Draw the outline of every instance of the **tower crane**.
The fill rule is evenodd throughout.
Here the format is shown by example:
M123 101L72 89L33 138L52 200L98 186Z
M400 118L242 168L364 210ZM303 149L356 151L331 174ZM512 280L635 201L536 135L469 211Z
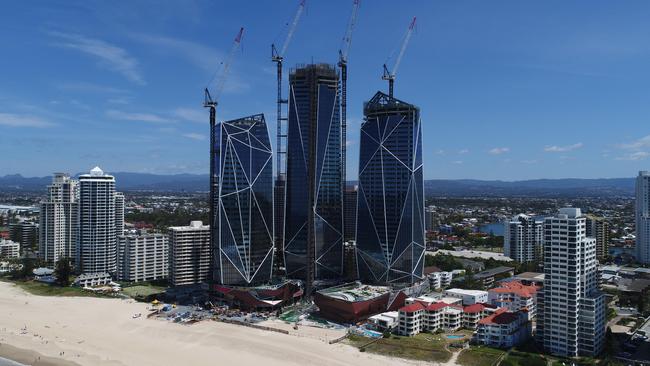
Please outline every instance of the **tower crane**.
M271 60L276 63L277 73L277 121L276 125L277 131L276 158L276 166L278 178L279 176L284 173L282 162L282 155L286 155L286 145L283 145L283 141L288 136L282 127L283 123L287 121L287 117L282 117L282 104L288 103L288 100L282 98L282 74L284 55L292 38L305 7L305 0L300 0L299 4L294 17L289 27L287 35L279 51L278 50L275 44L271 44L272 52Z
M210 197L209 201L211 228L210 233L211 243L214 243L214 235L216 227L214 220L215 206L215 191L217 184L217 177L215 169L215 148L216 108L218 104L218 99L223 89L230 65L237 50L240 46L244 29L242 26L237 34L235 38L229 54L220 67L208 83L204 90L204 101L203 106L210 109L210 115L209 119L210 127ZM209 87L216 75L218 76L215 90L214 99L209 91Z
M389 71L386 64L383 65L383 73L382 80L388 80L389 84L389 95L391 98L393 97L394 81L396 77L396 73L398 69L405 51L415 27L416 21L416 17L413 17L411 22L403 39L400 51L397 57L394 65L392 71Z
M339 52L339 60L338 65L341 71L341 129L342 155L341 162L342 182L344 193L347 182L346 171L347 167L346 162L347 124L347 67L348 55L351 44L353 30L356 24L357 15L359 7L360 0L353 0L353 6L345 35L342 41L342 46ZM345 209L342 210L345 214ZM345 205L345 199L343 201ZM345 223L345 217L343 219Z

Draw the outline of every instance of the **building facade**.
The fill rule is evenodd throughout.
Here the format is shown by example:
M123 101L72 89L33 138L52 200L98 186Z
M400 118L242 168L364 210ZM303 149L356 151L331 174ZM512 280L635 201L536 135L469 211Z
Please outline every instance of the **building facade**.
M425 244L424 231L424 201L420 112L415 106L377 92L373 98L364 105L364 121L361 126L360 143L359 178L357 220L357 265L360 280L381 283L415 283L423 278Z
M212 249L210 243L210 225L205 225L200 221L192 221L189 226L169 227L169 279L171 286L177 287L178 286L195 285L207 282L211 278L210 273L212 253Z
M116 192L114 196L115 202L115 217L116 235L123 235L124 233L125 221L124 223L125 217L125 199L124 194L120 192Z
M224 285L236 285L251 286L269 282L272 275L274 254L273 215L273 175L272 152L266 123L263 114L259 114L230 121L219 124L220 137L214 141L219 141L218 162L215 166L219 168L218 217L217 235L213 250L214 254L213 278L216 283Z
M650 264L650 171L640 171L636 179L636 198L635 211L636 233L636 258L638 262L645 264Z
M348 242L356 240L356 229L357 207L358 186L347 186L344 193L344 207L345 211L344 234L344 241Z
M504 224L504 255L518 262L533 262L541 259L540 256L542 252L543 221L523 214L519 214Z
M587 215L586 226L586 234L588 237L592 237L596 239L596 255L598 260L602 260L608 255L609 245L609 241L610 233L609 224L604 218L591 215Z
M339 80L336 70L333 66L325 64L311 64L291 71L290 79L287 149L287 171L284 224L284 259L287 275L291 278L305 280L306 293L310 293L313 280L336 280L341 278L343 270L343 198L341 135L338 86Z
M158 280L168 278L169 260L169 245L168 236L163 234L134 234L122 235L118 237L118 247L117 278L122 281L137 282Z
M481 345L498 348L509 349L524 342L530 338L532 333L532 326L525 311L521 311L509 312L504 309L499 309L498 311L478 321L477 328L472 340Z
M55 265L58 260L65 257L74 262L76 255L77 234L78 226L78 182L64 173L54 173L52 184L48 186L47 198L40 205L39 258L51 266Z
M79 227L78 231L76 261L80 273L106 273L115 274L117 269L117 240L115 218L115 180L113 176L104 173L99 167L94 167L89 174L84 174L79 177Z
M0 258L5 259L18 259L20 256L20 243L9 240L4 239L0 239Z
M596 356L602 351L605 333L605 296L599 291L598 264L596 257L596 239L586 237L586 219L579 208L561 208L556 216L544 219L544 287L538 292L537 329L537 339L547 352L564 357L589 356Z

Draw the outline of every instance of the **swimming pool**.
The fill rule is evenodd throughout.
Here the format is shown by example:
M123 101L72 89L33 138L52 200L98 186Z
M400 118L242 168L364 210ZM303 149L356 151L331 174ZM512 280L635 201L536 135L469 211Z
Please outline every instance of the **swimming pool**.
M451 339L461 339L465 337L464 335L446 335L446 338Z

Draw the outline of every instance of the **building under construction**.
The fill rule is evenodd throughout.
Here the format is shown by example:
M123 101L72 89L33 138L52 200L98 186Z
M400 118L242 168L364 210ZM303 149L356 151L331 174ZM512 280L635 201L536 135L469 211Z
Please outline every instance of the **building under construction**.
M314 280L338 280L342 279L343 259L343 186L341 170L341 130L339 100L339 74L333 66L326 64L311 64L298 67L289 74L289 100L286 191L285 198L284 255L287 277L304 280L306 293L310 295Z

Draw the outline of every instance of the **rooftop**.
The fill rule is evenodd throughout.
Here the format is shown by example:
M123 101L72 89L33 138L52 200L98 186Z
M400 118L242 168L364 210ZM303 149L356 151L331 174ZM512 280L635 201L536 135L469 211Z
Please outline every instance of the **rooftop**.
M537 292L540 288L534 285L525 285L519 281L511 281L502 283L499 287L488 290L488 292L501 293L512 293L517 295L521 297L533 297Z
M387 286L381 286L363 285L359 281L329 288L317 291L322 295L337 299L354 302L359 301L363 301L383 295L390 292L391 288Z
M500 325L509 324L519 319L519 313L506 312L506 309L499 309L494 313L480 320L479 319L479 324L488 325Z
M476 290L471 290L456 288L452 288L454 289L449 289L444 292L447 293L458 294L463 295L480 296L488 293L486 291Z
M414 312L425 309L425 306L421 303L419 302L415 302L411 304L403 307L399 309L399 312L413 313Z
M514 271L515 268L511 267L500 266L500 267L493 268L491 269L485 270L474 275L475 280L476 279L482 279L509 272Z

